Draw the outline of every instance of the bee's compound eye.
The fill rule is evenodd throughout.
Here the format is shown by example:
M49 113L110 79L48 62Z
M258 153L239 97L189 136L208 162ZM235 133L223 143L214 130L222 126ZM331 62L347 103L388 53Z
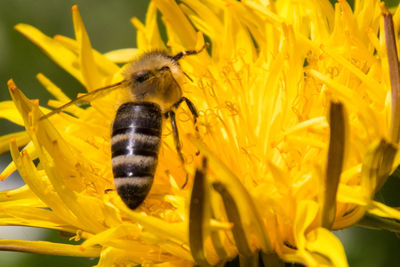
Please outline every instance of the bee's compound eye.
M141 71L137 72L132 75L132 79L136 81L137 82L141 83L149 79L149 78L151 74L151 72L149 71Z
M169 66L166 65L162 67L158 70L162 71L166 71L170 70Z

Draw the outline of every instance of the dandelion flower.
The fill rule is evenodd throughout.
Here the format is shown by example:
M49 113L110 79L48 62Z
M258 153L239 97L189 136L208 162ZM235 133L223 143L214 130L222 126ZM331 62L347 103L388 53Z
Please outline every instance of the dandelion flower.
M193 101L199 110L198 134L194 129L188 109L182 108L177 113L185 161L183 167L176 152L170 127L165 126L158 167L150 194L139 208L131 210L124 205L114 189L110 157L110 127L124 93L120 89L92 101L87 109L75 105L45 120L39 119L50 110L27 98L11 79L8 84L14 106L8 101L0 103L2 117L25 127L25 131L1 137L0 148L8 144L13 160L1 173L2 180L17 170L27 185L0 193L0 224L40 227L71 233L75 240L85 239L82 244L70 245L39 241L0 240L0 249L50 254L100 258L98 266L148 265L177 266L222 264L238 256L242 265L257 264L259 252L265 264L300 263L309 266L348 266L343 246L330 230L342 229L357 224L399 232L400 211L373 200L374 195L398 165L397 147L399 140L399 76L395 39L399 28L391 28L389 11L376 0L356 1L354 11L346 1L339 1L333 6L327 1L257 1L209 0L171 1L153 0L149 6L145 23L131 19L137 30L137 49L116 50L103 55L93 49L76 5L72 8L75 39L59 36L49 38L33 26L18 24L16 29L41 48L45 53L86 87L88 92L121 81L126 62L151 49L164 49L173 54L183 50L200 49L207 41L210 45L208 51L180 61L182 68L190 78L182 84L183 94ZM51 107L58 107L70 101L60 88L40 73L37 78L55 98L47 104ZM160 11L168 38L167 44L162 40L157 17ZM187 175L190 179L188 186L181 189Z

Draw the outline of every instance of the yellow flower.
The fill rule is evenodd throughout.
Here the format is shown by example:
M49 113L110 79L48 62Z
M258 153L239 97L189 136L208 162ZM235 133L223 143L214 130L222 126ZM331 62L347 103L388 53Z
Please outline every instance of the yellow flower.
M171 53L203 47L206 38L211 46L208 52L180 60L182 68L192 80L182 84L184 94L195 103L200 112L197 138L188 109L183 108L177 114L186 164L182 167L175 149L170 127L166 126L157 171L152 189L144 204L135 210L127 209L113 188L109 129L124 92L117 89L106 96L93 100L89 108L70 106L65 113L39 120L49 110L26 98L12 80L8 83L15 108L10 101L0 102L1 117L26 127L25 131L1 137L0 144L3 153L8 142L13 160L0 175L3 180L17 169L27 186L0 193L0 225L22 225L53 229L73 234L75 240L86 239L81 245L56 244L40 241L0 240L0 249L85 257L101 257L98 266L141 264L159 264L163 266L213 265L227 261L239 254L242 265L257 264L259 250L265 263L297 262L310 266L348 266L342 245L330 230L346 228L357 223L399 232L400 211L373 200L374 195L398 165L399 119L396 73L393 69L394 55L386 52L384 30L388 28L388 21L384 25L381 13L389 14L376 0L356 1L354 12L344 0L332 7L329 1L288 1L183 0L179 5L173 1L152 0L144 24L133 18L132 23L137 29L137 49L118 50L102 55L92 48L77 8L73 7L75 40L60 35L51 39L30 25L19 24L15 28L40 47L58 64L71 74L90 91L121 81L123 68L116 63L124 63L151 49L168 49ZM37 78L54 97L48 106L57 107L71 101L59 88L40 73ZM169 38L166 45L162 40L156 17L159 10ZM187 172L190 178L189 186L180 189ZM390 85L389 72L394 85Z

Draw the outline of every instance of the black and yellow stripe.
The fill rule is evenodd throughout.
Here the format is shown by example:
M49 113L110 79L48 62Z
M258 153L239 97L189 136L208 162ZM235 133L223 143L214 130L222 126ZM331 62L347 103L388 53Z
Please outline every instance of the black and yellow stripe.
M112 128L111 142L112 162L112 166L114 177L114 183L118 193L122 199L129 208L134 209L142 203L151 188L157 165L159 147L160 147L162 124L162 115L160 107L157 104L149 102L129 102L120 106L117 112Z

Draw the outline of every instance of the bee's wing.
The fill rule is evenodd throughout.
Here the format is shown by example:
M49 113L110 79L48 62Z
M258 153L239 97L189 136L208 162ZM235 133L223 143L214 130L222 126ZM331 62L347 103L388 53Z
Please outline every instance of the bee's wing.
M97 89L79 97L55 109L40 118L40 120L43 120L48 118L53 115L61 112L71 105L84 103L89 102L104 95L109 93L109 92L124 86L128 85L130 83L126 80L123 80L123 81L107 86Z

